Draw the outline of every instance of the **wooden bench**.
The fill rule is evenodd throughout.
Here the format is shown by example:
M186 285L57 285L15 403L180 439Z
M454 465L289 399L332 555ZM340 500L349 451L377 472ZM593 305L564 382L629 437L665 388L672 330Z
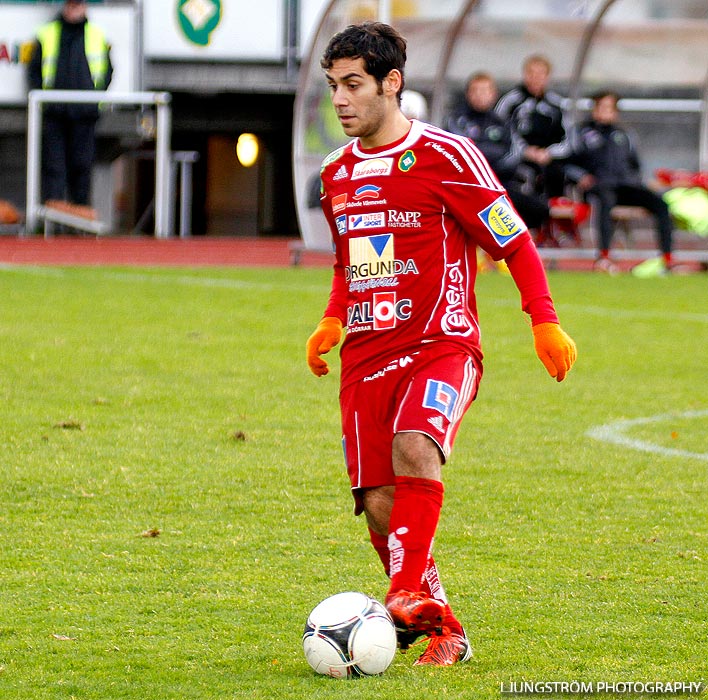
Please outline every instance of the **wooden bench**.
M76 215L47 206L41 206L37 211L38 218L44 221L44 235L46 239L53 234L55 225L63 225L100 236L109 233L109 226L104 222Z
M651 215L647 210L642 207L623 205L615 205L611 211L611 216L616 228L621 230L625 238L627 247L630 247L633 241L632 230L632 225L636 223L645 223L651 220Z

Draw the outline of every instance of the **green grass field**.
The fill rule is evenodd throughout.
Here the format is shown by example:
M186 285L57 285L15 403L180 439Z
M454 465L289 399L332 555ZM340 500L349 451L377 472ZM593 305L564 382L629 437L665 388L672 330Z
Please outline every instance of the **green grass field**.
M452 459L445 469L446 501L436 543L437 558L448 594L471 637L476 654L470 663L450 669L413 669L414 652L398 656L385 676L348 682L316 677L303 660L300 637L308 611L324 597L349 588L383 598L387 586L361 520L353 517L339 439L337 358L331 376L316 380L304 363L304 342L319 319L329 292L328 269L109 269L3 268L0 272L0 402L2 441L0 501L0 697L9 700L186 700L352 698L377 700L501 698L501 684L516 681L668 682L708 680L708 498L708 289L705 275L646 280L551 272L551 285L563 325L579 344L579 361L566 382L555 384L539 362L511 280L488 274L477 283L487 365L479 397L463 424Z

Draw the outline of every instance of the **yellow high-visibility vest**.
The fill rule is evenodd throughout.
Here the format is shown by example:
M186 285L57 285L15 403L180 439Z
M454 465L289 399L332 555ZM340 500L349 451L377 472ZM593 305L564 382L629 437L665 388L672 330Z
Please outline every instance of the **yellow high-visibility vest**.
M100 90L105 88L105 80L108 69L108 47L103 30L88 21L85 25L84 34L85 51L90 72L95 88ZM55 82L58 56L60 47L61 23L58 19L43 26L38 30L37 37L42 49L42 86L46 89L52 88Z

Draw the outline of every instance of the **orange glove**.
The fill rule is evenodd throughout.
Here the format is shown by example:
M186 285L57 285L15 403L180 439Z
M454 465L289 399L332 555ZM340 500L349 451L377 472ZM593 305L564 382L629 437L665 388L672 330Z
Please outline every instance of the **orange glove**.
M532 327L534 338L534 344L536 353L550 375L556 378L556 382L561 382L573 365L577 357L577 349L574 342L561 328L557 323L541 323Z
M309 367L314 374L319 377L325 375L329 372L329 368L326 362L320 356L327 353L340 342L342 334L342 322L337 317L324 317L320 322L314 332L307 341L306 346L307 362Z

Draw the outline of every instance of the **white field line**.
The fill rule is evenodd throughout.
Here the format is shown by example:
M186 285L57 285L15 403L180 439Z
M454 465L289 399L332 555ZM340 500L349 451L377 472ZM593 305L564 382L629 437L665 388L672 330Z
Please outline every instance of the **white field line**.
M614 421L614 422L592 428L586 432L587 436L593 439L641 451L669 457L676 457L697 459L708 462L708 452L695 452L656 445L650 442L633 438L626 434L634 426L666 422L684 418L695 418L708 417L708 410L697 410L680 413L668 413L634 419ZM705 431L706 437L708 443L708 431Z
M104 270L106 269L98 268L82 268L81 272L82 276L90 275L96 278L108 279L130 283L137 282L166 285L175 285L242 290L257 290L261 291L290 290L304 292L326 293L329 288L329 284L313 285L305 285L294 283L284 284L256 281L247 281L225 278L194 275L178 275L166 274L161 271L151 272L137 272ZM45 277L60 278L70 276L74 271L56 267L32 266L5 264L0 264L0 270L10 272Z

